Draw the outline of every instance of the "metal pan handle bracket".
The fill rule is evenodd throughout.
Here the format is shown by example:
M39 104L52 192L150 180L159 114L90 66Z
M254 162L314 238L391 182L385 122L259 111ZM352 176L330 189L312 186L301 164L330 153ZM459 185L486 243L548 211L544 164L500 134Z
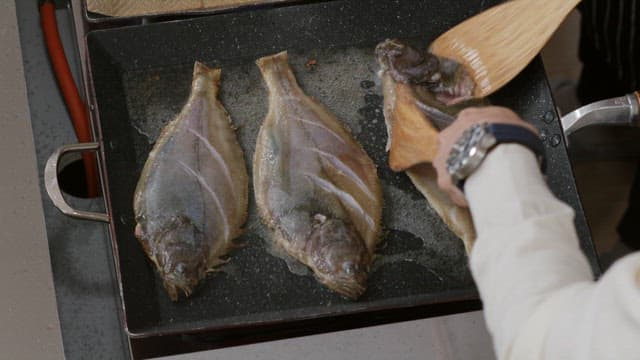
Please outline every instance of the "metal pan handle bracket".
M110 221L108 214L85 211L77 210L73 208L66 202L64 198L58 182L58 167L60 160L64 154L71 152L80 152L90 150L99 150L99 143L95 142L88 143L82 143L66 145L59 147L49 158L46 163L44 174L45 187L48 194L54 205L63 213L68 216L81 219L95 221L106 222Z
M569 143L569 135L582 128L595 125L627 126L636 127L640 126L640 91L635 92L621 97L612 98L595 102L584 106L562 117L561 121L566 142Z

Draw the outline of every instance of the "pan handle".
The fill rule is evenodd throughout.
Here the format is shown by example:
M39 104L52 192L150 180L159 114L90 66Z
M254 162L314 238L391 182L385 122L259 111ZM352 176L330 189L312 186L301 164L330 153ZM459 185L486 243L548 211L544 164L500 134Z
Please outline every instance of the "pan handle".
M606 125L629 126L636 127L640 126L640 90L633 93L620 97L612 98L599 101L586 105L565 115L561 119L565 139L569 144L569 135L582 128L595 125Z
M64 198L58 182L58 167L61 157L65 154L71 152L80 152L90 150L98 150L100 146L98 142L83 143L64 145L58 148L49 158L46 163L44 174L45 187L48 194L54 205L63 213L68 216L80 219L95 221L106 222L110 221L108 214L77 210L73 208L66 202Z

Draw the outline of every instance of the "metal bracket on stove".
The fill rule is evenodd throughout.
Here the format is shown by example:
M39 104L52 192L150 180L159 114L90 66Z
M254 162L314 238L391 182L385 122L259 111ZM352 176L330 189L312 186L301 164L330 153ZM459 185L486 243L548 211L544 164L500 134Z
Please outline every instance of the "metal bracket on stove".
M639 127L640 92L636 92L623 96L599 101L586 105L562 117L561 121L566 143L569 144L569 136L573 133L582 128L595 125L628 126Z

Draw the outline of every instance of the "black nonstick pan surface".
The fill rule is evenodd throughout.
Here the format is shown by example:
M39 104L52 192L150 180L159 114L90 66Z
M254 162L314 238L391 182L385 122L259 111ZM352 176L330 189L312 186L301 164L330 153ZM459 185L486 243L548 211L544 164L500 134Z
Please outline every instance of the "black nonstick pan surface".
M442 222L405 175L389 171L385 149L386 135L382 110L382 95L373 53L376 43L395 36L423 48L441 33L461 21L498 1L452 0L400 1L344 0L255 9L169 22L95 31L88 35L94 122L101 145L101 160L111 221L111 231L127 329L131 337L239 329L276 324L290 324L311 319L333 319L356 314L372 315L415 308L420 311L416 316L433 315L432 307L440 313L452 312L456 305L467 302L479 305L463 244ZM366 293L357 301L348 301L319 284L308 271L269 246L267 229L258 221L252 196L245 234L237 241L246 245L231 252L229 263L207 278L191 298L173 304L134 236L132 200L137 179L150 150L162 127L179 112L189 93L194 60L222 68L221 99L235 122L249 171L258 129L267 112L267 93L254 61L259 57L288 49L291 63L303 89L329 107L346 125L377 164L384 191L384 237L371 273ZM575 208L578 232L595 271L597 263L564 144L559 123L540 59L536 59L521 75L490 99L495 104L509 106L542 130L549 162L548 181L555 194Z

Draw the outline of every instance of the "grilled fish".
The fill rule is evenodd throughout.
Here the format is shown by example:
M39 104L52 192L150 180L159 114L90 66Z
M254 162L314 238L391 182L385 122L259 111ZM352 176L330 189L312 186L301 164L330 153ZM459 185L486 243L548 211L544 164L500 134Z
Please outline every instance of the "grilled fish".
M390 152L389 159L391 169L395 171L406 171L413 183L448 227L463 241L468 253L476 236L469 209L456 206L446 194L437 186L437 175L432 165L426 162L408 168L406 159L411 157L409 144L413 141L423 141L430 142L433 152L437 150L437 133L450 124L461 109L467 106L484 104L484 101L470 100L473 93L474 82L461 66L451 60L438 58L431 54L419 51L397 40L387 40L377 45L376 54L380 68L379 75L382 80L384 100L384 113L388 136L387 150ZM417 131L411 131L412 126L428 130L418 132L430 134L428 139L416 139L411 137Z
M296 259L312 269L317 279L331 289L351 299L357 299L366 289L366 280L380 234L381 227L382 195L375 165L362 148L333 114L321 104L305 94L299 86L289 65L287 52L261 58L257 62L269 92L269 110L259 132L253 166L255 195L261 218L273 232L273 241Z
M233 246L232 240L241 234L241 226L246 221L248 201L248 179L243 154L235 135L229 115L217 98L221 70L211 69L196 61L194 67L191 93L187 102L177 117L166 125L156 142L145 164L136 188L134 198L134 211L137 224L135 234L149 258L155 266L172 301L178 301L180 292L189 297L199 281L217 266L224 262L223 258Z

